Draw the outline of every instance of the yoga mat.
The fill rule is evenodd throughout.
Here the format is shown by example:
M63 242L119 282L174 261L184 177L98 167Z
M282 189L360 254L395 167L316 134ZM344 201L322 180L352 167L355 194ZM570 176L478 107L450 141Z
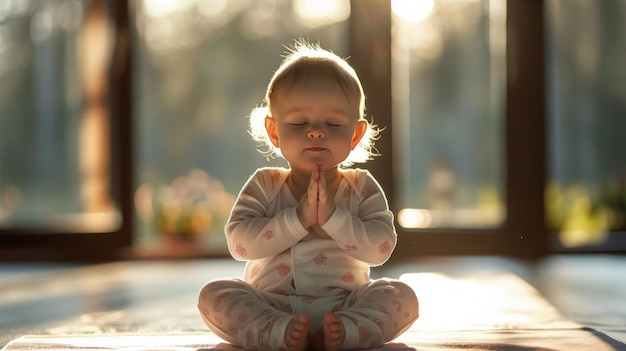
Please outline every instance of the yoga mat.
M420 318L407 332L395 340L375 350L451 351L460 349L521 351L534 350L567 351L589 350L598 351L626 351L626 345L599 332L582 326L565 318L529 284L514 274L487 272L457 275L439 273L416 273L404 274L399 278L411 286L416 292L420 301ZM178 331L171 333L115 333L47 335L25 335L10 342L2 349L7 351L26 350L88 350L92 351L109 350L182 350L239 350L211 333L207 332L182 333ZM183 324L191 321L180 320Z

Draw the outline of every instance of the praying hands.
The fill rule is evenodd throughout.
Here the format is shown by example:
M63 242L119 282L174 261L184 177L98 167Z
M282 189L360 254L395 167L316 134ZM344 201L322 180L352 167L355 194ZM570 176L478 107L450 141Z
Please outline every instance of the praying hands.
M308 188L306 193L302 198L297 208L297 213L304 227L314 232L319 232L312 229L316 226L320 226L326 223L335 210L336 206L332 196L329 196L327 188L326 180L324 176L324 169L322 164L318 164L316 169L312 172Z

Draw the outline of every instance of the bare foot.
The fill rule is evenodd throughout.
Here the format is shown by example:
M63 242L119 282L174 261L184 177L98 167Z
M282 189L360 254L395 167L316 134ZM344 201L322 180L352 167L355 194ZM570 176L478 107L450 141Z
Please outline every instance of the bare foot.
M304 351L308 348L309 344L309 317L304 314L296 316L289 322L285 336L285 340L287 347L289 351Z
M322 325L317 329L313 335L313 344L316 350L331 351L339 350L343 343L345 334L344 324L338 315L332 312L326 312Z

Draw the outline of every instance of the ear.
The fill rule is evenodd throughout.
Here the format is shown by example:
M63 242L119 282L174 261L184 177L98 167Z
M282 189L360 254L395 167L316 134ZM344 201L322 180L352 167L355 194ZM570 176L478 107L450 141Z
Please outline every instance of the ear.
M358 120L356 125L354 131L351 144L351 149L354 150L361 140L365 134L367 130L368 125L367 121L363 120Z
M279 147L279 140L277 132L276 122L274 118L267 116L265 118L265 127L268 134L269 138L273 145L277 148Z

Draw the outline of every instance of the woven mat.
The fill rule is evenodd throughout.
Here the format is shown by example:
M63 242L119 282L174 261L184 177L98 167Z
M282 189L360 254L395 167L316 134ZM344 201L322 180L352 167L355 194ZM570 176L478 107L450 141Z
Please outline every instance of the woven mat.
M420 299L420 318L403 336L376 350L457 350L461 349L521 351L534 350L575 351L579 350L608 351L626 351L626 345L599 332L586 328L565 318L531 286L515 275L508 273L486 273L458 276L433 273L404 274L401 279L412 286ZM8 343L3 350L138 350L238 350L207 331L203 333L147 334L124 333L49 335L25 335Z

